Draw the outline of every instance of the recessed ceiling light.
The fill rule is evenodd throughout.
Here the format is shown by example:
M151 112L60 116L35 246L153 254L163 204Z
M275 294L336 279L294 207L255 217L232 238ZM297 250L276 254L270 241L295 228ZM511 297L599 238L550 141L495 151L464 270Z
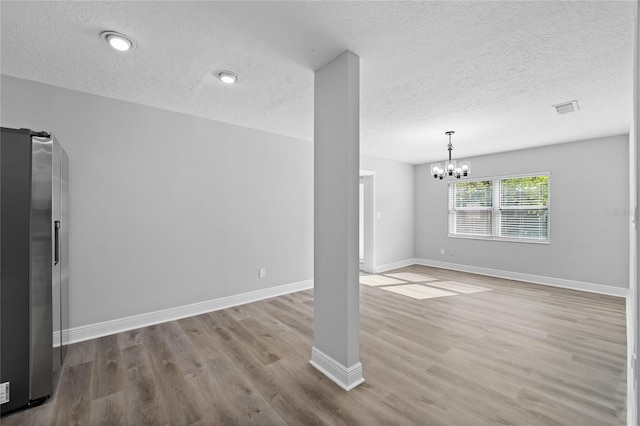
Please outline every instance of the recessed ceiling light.
M238 78L238 76L234 73L230 71L219 71L216 75L218 79L227 84L232 84L236 82Z
M109 43L113 48L119 51L127 51L135 47L135 42L127 36L123 34L112 31L104 31L100 35L102 39Z

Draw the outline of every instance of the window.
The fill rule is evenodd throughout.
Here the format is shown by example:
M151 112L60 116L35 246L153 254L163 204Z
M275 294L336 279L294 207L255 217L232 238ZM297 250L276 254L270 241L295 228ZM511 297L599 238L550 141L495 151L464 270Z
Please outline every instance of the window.
M517 241L542 242L549 242L549 173L530 176L504 177L482 180L449 182L449 236Z
M472 181L470 182L458 182L450 184L450 234L465 236L479 236L486 237L492 235L492 181Z
M548 222L549 218L548 211L548 198L549 193L548 176L534 176L530 177L499 179L500 191L498 233L499 237L514 239L522 239L544 241L548 240Z

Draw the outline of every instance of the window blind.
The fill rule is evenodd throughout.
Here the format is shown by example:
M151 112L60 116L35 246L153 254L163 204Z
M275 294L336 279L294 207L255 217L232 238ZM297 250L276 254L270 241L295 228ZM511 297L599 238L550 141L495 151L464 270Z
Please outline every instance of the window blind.
M548 212L545 210L522 210L502 210L500 216L500 236L505 238L526 239L531 239L544 240L548 238Z

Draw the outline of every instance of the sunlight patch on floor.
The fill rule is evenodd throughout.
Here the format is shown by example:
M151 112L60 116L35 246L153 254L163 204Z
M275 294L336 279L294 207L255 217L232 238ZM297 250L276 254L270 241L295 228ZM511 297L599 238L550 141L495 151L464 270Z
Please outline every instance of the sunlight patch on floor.
M446 281L442 282L432 282L428 285L459 293L474 293L488 291L492 289L483 287L467 284L451 281Z
M474 285L452 281L446 281L426 275L407 272L400 272L381 275L362 275L359 278L361 284L380 288L384 290L421 300L439 297L452 296L463 294L468 294L491 291L492 289Z
M397 284L404 284L407 282L393 278L380 275L369 275L367 276L360 276L360 283L365 285L372 286L379 286Z
M418 284L408 284L406 285L402 285L387 287L381 287L382 289L417 299L424 299L440 297L451 296L457 295L455 293L439 289Z
M413 283L420 282L434 281L438 279L436 278L425 275L407 272L398 272L400 273L383 274L386 276L402 280Z

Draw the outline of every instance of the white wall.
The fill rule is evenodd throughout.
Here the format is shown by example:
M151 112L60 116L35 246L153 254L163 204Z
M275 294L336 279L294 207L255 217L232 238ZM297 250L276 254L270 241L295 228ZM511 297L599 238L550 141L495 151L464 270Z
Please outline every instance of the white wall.
M68 152L70 162L70 327L75 327L311 279L313 274L313 145L309 142L10 77L1 76L1 125L5 127L24 127L53 132ZM259 267L267 267L267 278L258 279Z
M416 257L429 260L541 276L628 289L629 265L629 233L628 229L629 187L628 135L617 136L471 158L473 178L550 171L550 244L537 244L452 238L448 237L448 224L447 183L429 176L429 164L416 167ZM439 254L442 247L448 253L453 249L453 256Z
M375 219L375 258L377 267L388 265L414 258L415 247L414 240L414 166L406 163L385 159L363 154L360 158L360 169L375 171L375 211L381 213L381 219Z
M638 324L638 299L640 295L638 291L638 264L640 260L640 253L638 249L638 201L640 197L640 185L638 181L638 169L640 162L640 131L638 122L640 113L640 40L640 11L638 7L638 2L634 2L634 19L633 77L633 101L629 145L630 167L630 211L635 212L635 222L630 225L630 271L629 296L627 300L627 334L628 338L627 345L628 358L627 375L627 425L638 425L638 414L640 410L640 403L637 386L639 376L637 359L638 351L638 342L640 338Z

